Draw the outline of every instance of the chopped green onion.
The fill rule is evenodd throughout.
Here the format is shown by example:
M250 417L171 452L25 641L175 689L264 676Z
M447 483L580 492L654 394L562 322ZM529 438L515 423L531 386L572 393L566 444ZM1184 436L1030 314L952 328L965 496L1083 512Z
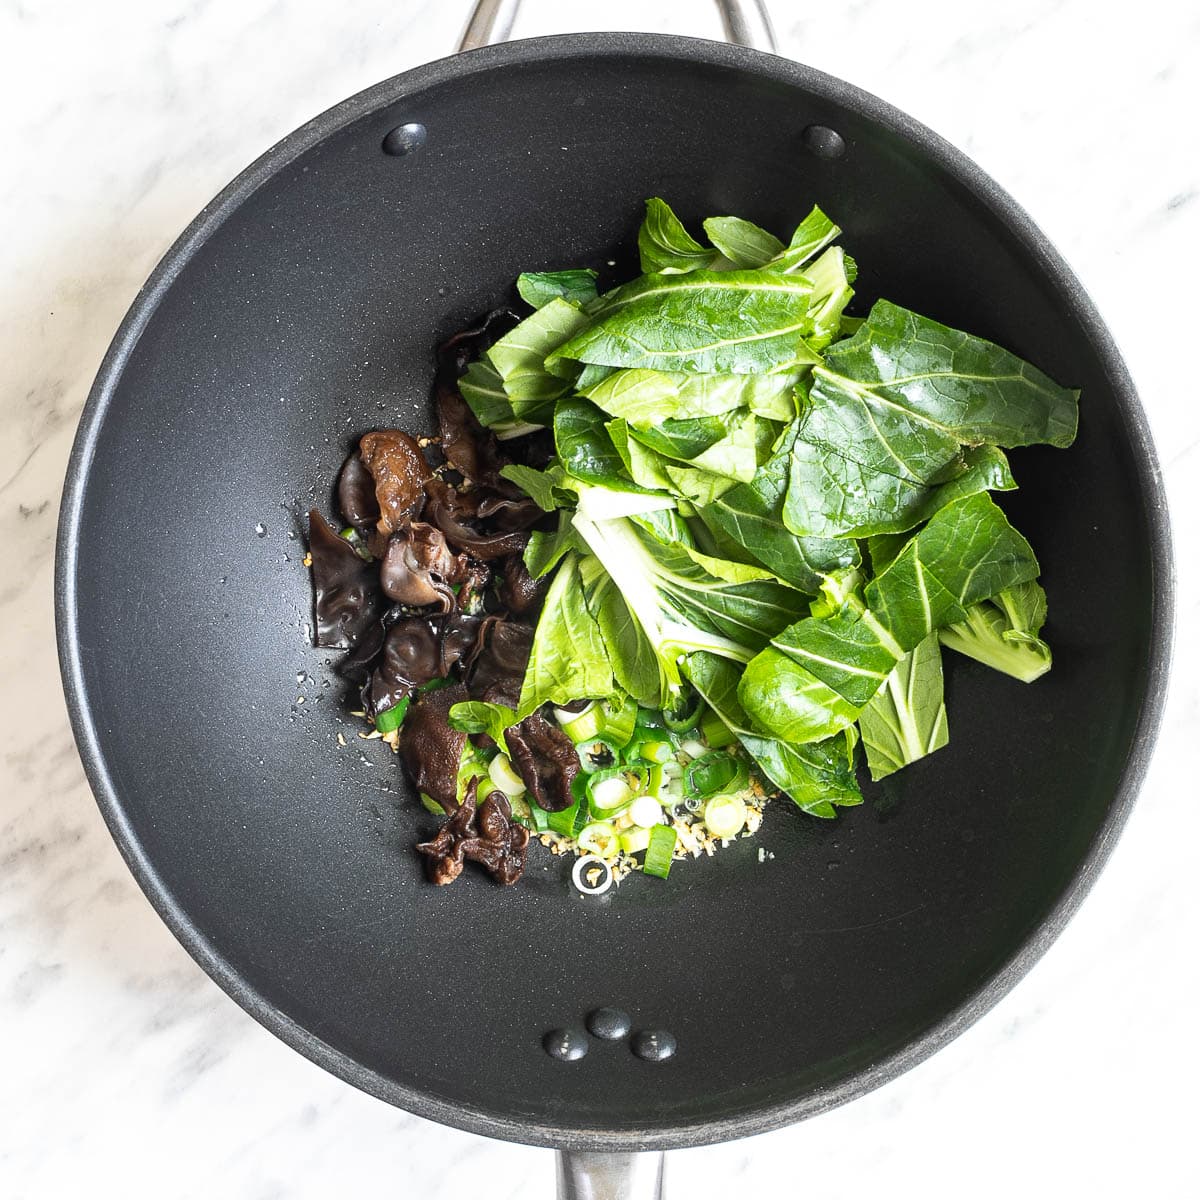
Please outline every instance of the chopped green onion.
M576 836L589 821L590 817L589 808L585 798L575 806L575 815L571 835Z
M662 719L667 728L677 732L689 731L695 728L704 702L696 690L688 686L672 706L663 710Z
M622 747L627 744L632 736L637 722L638 706L632 698L627 697L619 704L615 704L611 701L605 701L601 706L604 717L601 731L606 739L615 746Z
M670 780L665 773L663 764L655 764L649 769L647 780L647 793L653 795L661 800L663 794L666 790Z
M589 777L587 783L587 796L591 812L596 815L612 815L624 807L633 799L634 793L621 770L617 769L598 771Z
M604 859L615 857L619 848L619 837L614 827L608 821L598 821L585 825L576 838L579 849Z
M560 727L564 726L581 715L586 711L593 706L595 702L588 702L583 708L577 711L573 711L569 709L554 707L553 712L556 720Z
M682 741L679 747L680 751L687 756L694 759L704 756L708 751L708 747L698 740L694 738L690 738Z
M410 703L410 697L404 697L391 707L376 714L374 722L377 730L381 733L388 733L398 729L403 721Z
M721 749L735 744L737 740L734 734L714 710L710 709L704 713L700 723L700 732L704 740L711 749Z
M596 737L575 745L578 754L582 770L589 774L597 771L616 767L619 761L619 750L605 737Z
M629 815L635 825L645 828L651 828L661 823L663 818L663 808L655 796L643 795L635 798L629 808Z
M488 764L479 751L468 741L464 747L460 760L456 781L456 799L461 802L472 779L488 777Z
M675 748L671 742L656 740L650 740L631 744L631 751L635 752L637 756L646 761L657 764L663 764L674 758Z
M523 795L526 790L526 784L519 774L515 771L510 760L503 754L499 754L491 760L487 768L488 774L493 784L507 797Z
M643 728L660 730L666 728L661 711L638 706L636 724Z
M575 715L562 726L563 730L574 743L578 744L595 738L602 732L604 725L604 715L602 707L598 704L592 703L580 713Z
M619 835L619 842L622 851L632 854L641 852L648 847L651 835L651 829L635 827L622 831Z
M666 879L669 874L677 835L675 829L668 825L658 825L651 830L643 867L644 872Z
M571 794L574 802L566 809L548 814L547 819L549 828L564 837L574 837L588 822L588 810L586 784L587 777L581 773L577 773L571 783Z
M419 794L421 803L424 808L431 813L440 817L445 817L447 814L440 804L435 801L428 795L423 792Z
M576 819L579 813L579 803L577 801L565 810L547 813L547 823L549 828L556 833L564 837L572 837L576 832Z
M535 803L529 805L531 818L536 832L541 833L546 832L549 828L549 818L551 814L548 813Z
M572 880L576 888L584 895L602 895L613 885L613 873L607 862L593 854L578 857L572 870ZM599 876L593 882L593 876Z
M746 818L746 804L739 796L725 794L711 797L704 805L703 820L710 833L715 837L722 839L732 838L742 831Z
M722 750L706 752L687 765L685 774L686 786L689 792L705 798L721 793L736 792L746 787L749 782L749 772L743 760Z

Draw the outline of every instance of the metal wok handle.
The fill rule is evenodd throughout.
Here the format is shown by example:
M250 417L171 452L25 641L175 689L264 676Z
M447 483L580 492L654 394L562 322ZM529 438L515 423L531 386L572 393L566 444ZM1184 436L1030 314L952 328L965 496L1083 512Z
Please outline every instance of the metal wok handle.
M558 1200L663 1200L664 1152L634 1153L559 1151L557 1155L556 1192ZM772 53L776 52L776 41L764 0L716 0L728 42ZM475 6L462 35L458 49L462 52L509 40L521 0L476 0Z
M647 1153L579 1152L559 1151L557 1157L557 1200L663 1200L664 1155L662 1151Z
M775 36L764 0L715 0L721 16L726 38L729 42L772 53L776 51ZM460 52L508 40L521 0L478 0L462 36L459 47Z

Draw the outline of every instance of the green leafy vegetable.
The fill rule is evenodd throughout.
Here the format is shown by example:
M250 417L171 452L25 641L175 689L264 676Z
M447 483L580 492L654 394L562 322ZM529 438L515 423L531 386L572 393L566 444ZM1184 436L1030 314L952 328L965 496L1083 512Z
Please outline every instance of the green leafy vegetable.
M578 305L585 305L597 299L596 279L598 273L589 269L570 269L556 272L522 273L517 279L517 290L521 297L534 308L541 308L556 298L560 298Z
M738 410L731 413L682 421L666 420L654 427L631 430L632 437L656 451L659 455L687 463L696 469L723 476L736 481L747 482L753 479L757 469L756 417L750 411Z
M952 623L940 630L940 638L943 645L1024 682L1031 682L1047 672L1053 663L1050 648L1039 636L1046 614L1045 593L1038 583L1031 581L1004 590L989 600L970 607L963 621Z
M546 512L553 512L559 507L555 489L563 487L564 473L561 467L555 466L545 470L540 470L519 464L508 464L501 468L501 476L515 483Z
M535 311L467 369L461 392L482 423L502 439L547 425L557 453L545 470L512 464L501 472L558 521L555 530L531 530L523 559L534 577L553 576L535 635L517 712L473 702L454 707L457 726L501 739L508 725L543 704L613 696L641 721L690 698L710 744L737 747L711 757L720 778L742 780L745 761L807 813L824 818L861 801L853 764L860 739L872 777L880 779L947 743L941 649L943 645L1025 681L1050 668L1050 650L1041 637L1047 606L1034 553L989 496L1016 487L1004 450L1035 444L1068 447L1076 434L1078 395L1005 349L880 299L865 319L848 315L858 266L836 241L840 228L815 206L785 245L774 233L736 216L709 217L698 242L663 200L652 198L638 234L642 276L599 295L592 270L533 272L520 276L517 290ZM647 727L632 739L659 764L673 734ZM586 805L559 818L568 835L588 813ZM670 866L665 834L658 834L656 865Z
M597 623L586 605L577 556L568 552L551 582L535 633L518 706L518 720L523 718L545 703L564 705L580 698L607 697L614 689L612 669L605 641Z
M993 457L955 492L939 490L977 466L962 455L962 445L1018 446L1037 441L1066 446L1074 437L1078 393L1059 387L1034 368L992 345L880 300L857 333L829 348L823 365L814 368L809 404L794 446L783 520L799 536L867 536L910 529L966 487L994 487L990 475L1008 472Z
M942 663L937 635L932 634L922 641L897 664L881 688L860 713L859 726L872 779L878 780L946 745L949 738L943 691Z
M850 338L828 349L823 368L873 392L883 402L893 404L939 426L969 444L986 443L1009 448L1040 443L1066 448L1075 440L1078 416L1078 391L1061 387L1030 364L988 341L950 328L881 299L873 307L864 325Z
M524 563L532 578L540 578L557 566L565 554L573 550L585 551L575 532L571 520L571 515L565 508L558 511L558 527L553 533L536 530L531 532L523 557Z
M787 247L770 265L770 269L785 272L793 272L799 269L837 238L841 230L815 205L811 211L796 229Z
M603 299L595 321L559 346L548 361L566 359L619 367L643 367L657 370L755 374L796 362L803 336L812 329L807 317L812 285L803 276L747 271L716 272L697 269L685 275L647 275Z
M504 737L504 731L517 722L517 716L514 710L503 704L479 701L466 701L451 705L448 716L448 722L452 728L472 734L485 733L490 735L504 755L510 754Z
M605 414L592 403L581 399L569 399L559 403L554 414L553 429L558 458L567 474L580 481L595 483L620 490L636 486L626 479L624 464L607 431Z
M487 358L502 382L515 416L522 418L532 413L540 414L544 405L564 394L568 386L564 380L548 372L545 366L545 359L568 338L587 324L587 318L577 306L559 297L554 297L494 344L487 352Z
M738 269L761 268L784 251L783 243L773 235L751 222L735 217L711 217L704 222L704 229L713 245Z
M465 374L459 381L459 391L479 421L486 427L502 427L516 420L510 398L504 388L502 378L489 361L477 360L469 365Z
M741 702L758 725L792 742L816 741L849 726L904 655L935 630L965 618L967 608L984 598L1037 577L1039 567L1030 547L985 493L963 499L940 510L863 591L862 600L827 618L808 617L772 638L772 645L749 664L740 684Z
M783 523L784 498L787 493L791 453L800 424L795 421L786 431L771 457L749 483L741 484L699 509L699 515L706 525L738 546L784 581L806 592L816 593L824 575L841 567L855 565L861 560L857 546L849 540L796 537Z
M815 816L833 818L836 806L854 806L863 801L854 776L852 747L842 734L824 742L793 746L778 739L751 732L749 719L742 708L738 696L739 671L735 663L702 652L689 655L686 664L686 675L712 709L732 732L768 780L786 794L803 810Z
M638 236L638 246L642 271L646 273L685 273L712 265L717 256L713 250L702 246L692 238L668 204L659 198L652 198L646 201L646 214Z

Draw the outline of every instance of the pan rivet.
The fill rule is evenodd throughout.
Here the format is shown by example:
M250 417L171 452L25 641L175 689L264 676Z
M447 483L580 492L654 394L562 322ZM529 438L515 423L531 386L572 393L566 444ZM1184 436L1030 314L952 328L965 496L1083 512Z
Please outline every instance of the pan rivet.
M382 146L384 153L394 156L403 156L418 150L425 142L427 135L426 127L419 123L407 123L391 130L383 139Z
M801 139L806 148L819 158L831 160L839 158L845 153L846 144L841 135L829 127L814 124L807 127L802 132Z
M549 1055L562 1061L575 1061L586 1055L588 1048L587 1036L580 1031L571 1029L556 1029L548 1032L543 1039L543 1047Z
M640 1031L633 1036L631 1047L634 1054L645 1060L654 1062L666 1060L674 1055L677 1045L675 1038L668 1032L660 1030Z
M587 1028L595 1037L607 1040L618 1040L627 1036L631 1027L631 1021L628 1014L618 1009L607 1007L601 1007L587 1015Z

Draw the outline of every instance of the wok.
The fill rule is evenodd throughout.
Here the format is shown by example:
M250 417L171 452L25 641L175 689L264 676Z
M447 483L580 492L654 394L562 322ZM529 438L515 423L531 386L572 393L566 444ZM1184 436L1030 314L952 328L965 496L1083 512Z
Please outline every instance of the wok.
M56 598L61 661L76 738L99 805L137 880L181 942L237 1003L299 1051L355 1086L420 1115L481 1134L559 1148L562 1195L655 1195L663 1150L753 1134L818 1113L864 1093L929 1055L991 1006L1040 956L1089 888L1129 810L1158 722L1170 646L1171 562L1163 493L1146 422L1113 342L1070 270L1016 204L964 156L900 112L843 82L753 48L673 37L598 33L487 46L404 73L339 104L276 145L218 195L176 242L140 293L106 356L80 424L61 511ZM500 890L480 871L445 889L429 886L411 846L431 826L385 747L358 740L324 653L313 649L300 517L313 503L330 511L330 482L355 435L382 424L428 429L433 347L503 298L518 271L592 264L607 283L633 272L641 201L663 195L687 220L730 211L783 231L816 201L835 217L861 267L856 312L880 295L1001 343L1083 393L1079 441L1070 451L1022 450L1013 462L1021 488L1002 502L1042 558L1055 670L1028 686L956 657L948 666L949 748L873 787L864 806L824 823L775 802L759 837L678 869L668 883L637 876L598 900L573 893L564 862L537 854L521 886ZM619 1008L649 1040L587 1036L588 1013ZM481 3L467 37L472 46L502 31L516 5ZM760 9L725 3L728 29L742 41L766 36ZM630 1051L674 1043L675 1054L657 1061ZM547 1051L586 1047L573 1061Z

